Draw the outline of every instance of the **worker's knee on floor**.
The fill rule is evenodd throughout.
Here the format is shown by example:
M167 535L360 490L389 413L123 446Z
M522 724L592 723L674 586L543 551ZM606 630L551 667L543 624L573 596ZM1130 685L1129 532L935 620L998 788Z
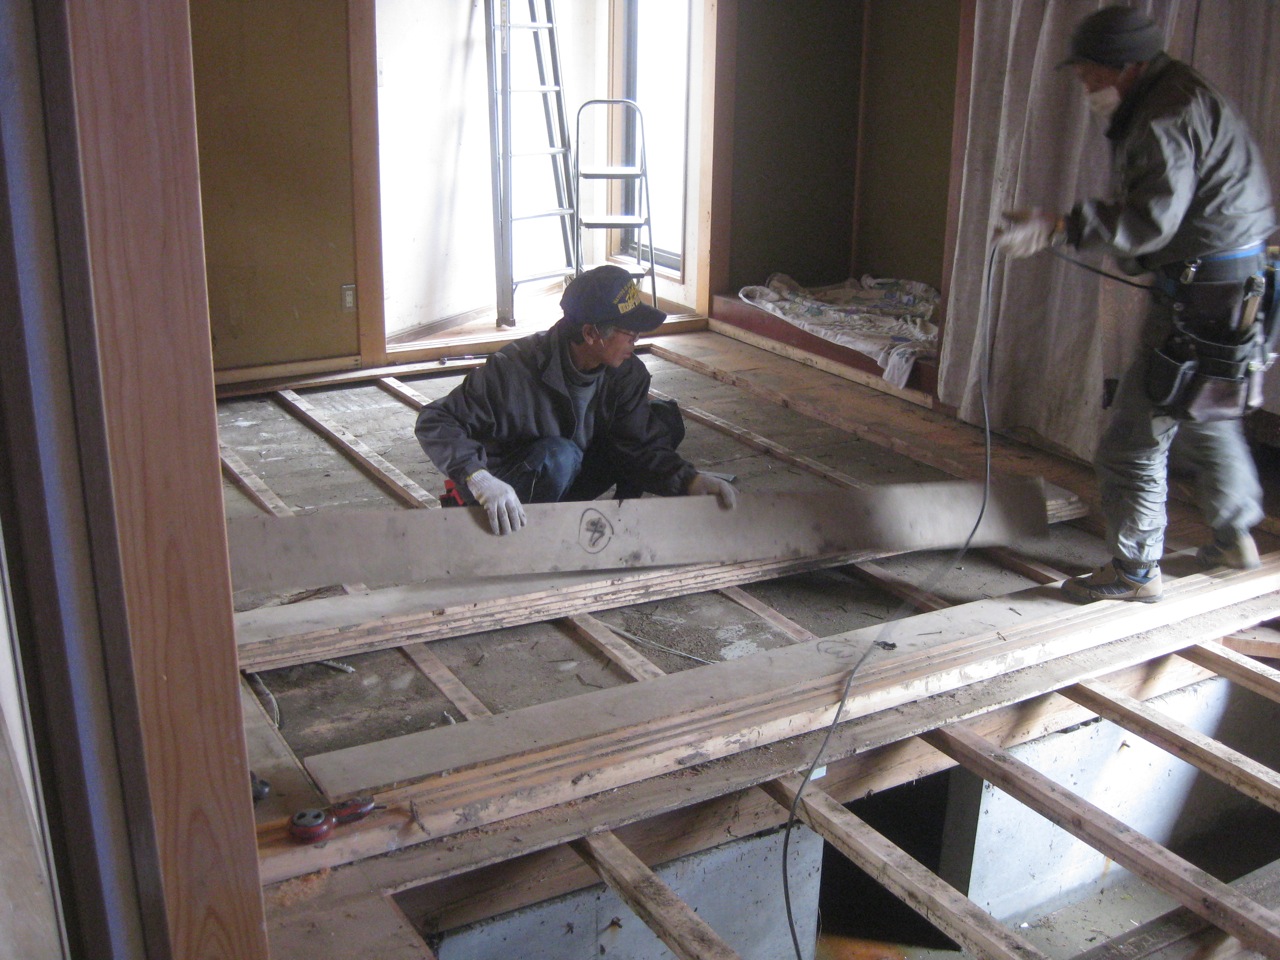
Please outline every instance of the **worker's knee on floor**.
M532 502L555 502L561 499L581 470L583 459L583 450L571 440L559 437L540 439L534 443L525 459L526 466L535 476L533 493L531 498Z

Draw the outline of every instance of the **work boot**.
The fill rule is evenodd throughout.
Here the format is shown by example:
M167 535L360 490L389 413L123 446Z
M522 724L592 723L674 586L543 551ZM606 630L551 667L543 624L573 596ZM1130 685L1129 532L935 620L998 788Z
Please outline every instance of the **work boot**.
M1064 581L1062 590L1070 599L1080 602L1089 602L1097 600L1128 600L1150 603L1160 600L1162 596L1162 580L1159 565L1153 564L1140 571L1126 571L1117 560L1113 560L1089 574Z
M1255 541L1247 531L1230 531L1223 535L1215 533L1213 542L1200 548L1196 554L1198 562L1205 568L1224 567L1241 570L1256 569L1260 564L1259 554Z

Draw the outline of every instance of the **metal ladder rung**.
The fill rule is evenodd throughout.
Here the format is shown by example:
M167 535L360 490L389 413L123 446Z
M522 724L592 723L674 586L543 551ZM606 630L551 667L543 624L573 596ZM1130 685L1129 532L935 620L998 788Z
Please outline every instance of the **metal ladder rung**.
M564 147L548 147L543 149L531 150L513 151L510 155L514 158L526 157L566 155L569 151Z
M638 166L608 166L595 168L581 168L578 175L583 179L639 179L644 173Z
M506 25L509 29L534 30L548 30L553 28L553 24L546 22L523 22L521 23L511 23Z
M639 279L649 276L653 269L651 265L620 262L611 262L604 264L595 264L583 265L582 269L583 273L601 266L612 266L619 267L627 272L634 278Z
M571 216L574 212L571 208L560 208L553 210L512 216L512 221L524 221L543 218Z
M539 93L543 94L560 92L562 88L557 85L545 85L539 86L511 88L511 93Z
M625 229L646 226L648 222L646 217L634 215L613 215L611 216L604 216L582 217L579 222L582 227L593 229Z
M516 285L544 280L571 277L574 273L574 267L566 265L549 272L515 278L512 282Z

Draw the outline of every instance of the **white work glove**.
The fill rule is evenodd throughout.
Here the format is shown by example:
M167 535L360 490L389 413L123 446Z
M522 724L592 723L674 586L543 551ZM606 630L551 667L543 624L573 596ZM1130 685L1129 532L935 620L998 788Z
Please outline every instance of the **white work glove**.
M736 505L736 490L731 484L721 479L698 471L690 481L686 490L686 495L713 495L717 497L722 508L731 509Z
M526 517L517 494L511 486L493 475L488 470L480 469L466 479L467 488L486 512L494 535L505 535L515 532L526 524Z
M996 229L994 237L997 249L1008 258L1025 258L1062 243L1066 236L1059 228L1058 218L1041 212L1038 208L1006 211L1002 214L1003 222Z

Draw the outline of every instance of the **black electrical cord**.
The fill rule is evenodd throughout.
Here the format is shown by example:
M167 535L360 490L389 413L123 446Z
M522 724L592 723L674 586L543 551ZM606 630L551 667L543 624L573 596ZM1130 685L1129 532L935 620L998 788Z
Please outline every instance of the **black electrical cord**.
M789 881L788 859L791 835L798 818L797 813L805 789L822 760L848 701L853 681L873 649L885 646L895 624L912 612L913 606L904 601L892 614L875 640L868 644L847 674L835 713L811 762L807 768L790 806L784 833L782 856L782 879L784 902L789 929L796 960L803 960L792 906ZM988 395L991 342L990 332L990 309L994 261L997 250L993 242L986 264L984 284L985 296L985 310L981 312L980 335L983 342L980 354L979 385L984 437L984 464L983 495L977 517L963 544L953 557L938 564L926 579L924 590L936 593L950 570L957 566L967 553L985 515L991 488L992 450Z
M1153 285L1136 282L1101 269L1065 254L1054 248L1050 248L1053 254L1063 260L1095 274L1129 286L1148 291L1155 289Z

